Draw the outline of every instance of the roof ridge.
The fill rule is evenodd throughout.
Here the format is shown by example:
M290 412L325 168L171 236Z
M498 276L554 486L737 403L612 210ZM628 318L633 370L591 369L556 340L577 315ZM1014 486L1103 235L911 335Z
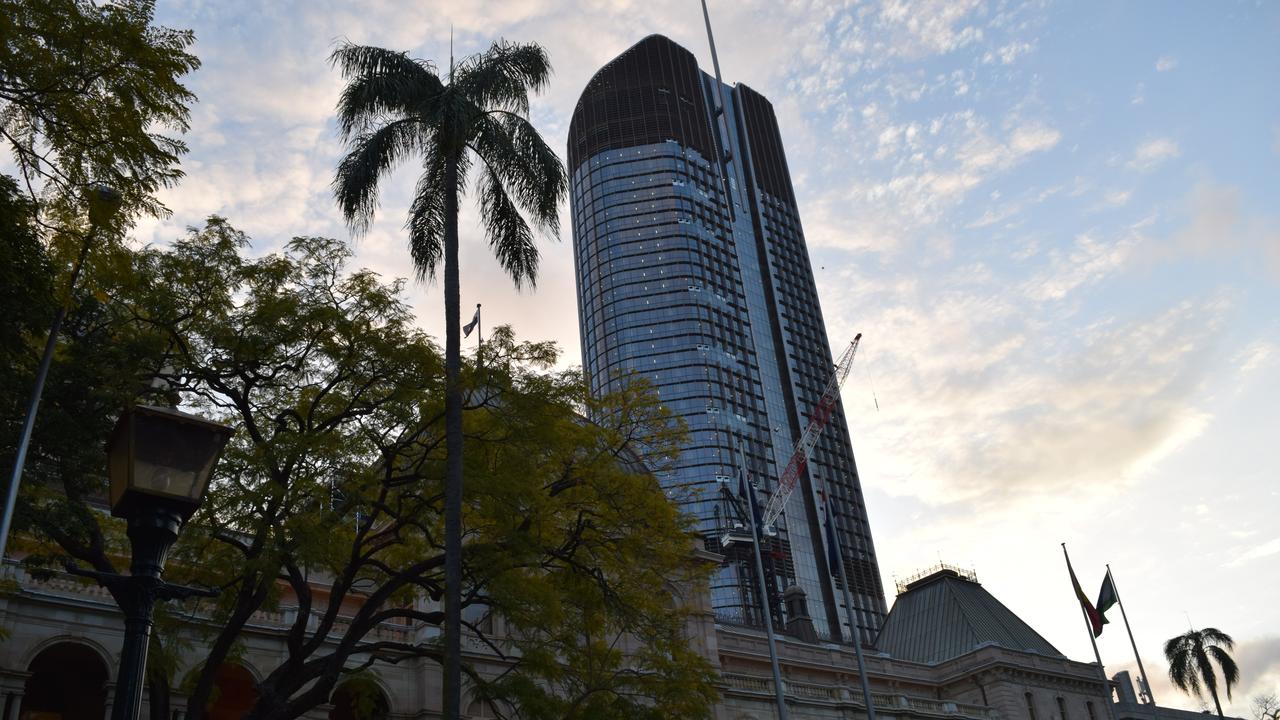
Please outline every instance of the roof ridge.
M966 628L969 634L969 646L972 647L978 644L978 633L971 616L969 604L954 588L954 578L948 577L944 577L941 581L947 592L953 601L959 608Z

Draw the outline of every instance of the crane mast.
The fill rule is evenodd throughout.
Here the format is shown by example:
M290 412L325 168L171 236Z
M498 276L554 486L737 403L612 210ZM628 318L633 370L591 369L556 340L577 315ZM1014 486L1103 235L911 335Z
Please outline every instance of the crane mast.
M801 473L811 458L813 450L823 430L829 422L839 398L840 390L850 371L861 337L859 332L840 358L804 431L797 443L789 462L779 481L778 486L770 498L762 513L762 523L764 530L772 529L785 507L798 482Z

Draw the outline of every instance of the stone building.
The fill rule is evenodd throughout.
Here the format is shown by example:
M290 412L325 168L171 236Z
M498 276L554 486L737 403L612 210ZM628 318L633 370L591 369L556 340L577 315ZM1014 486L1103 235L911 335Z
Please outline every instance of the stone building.
M972 574L941 566L902 586L876 644L867 648L867 670L879 718L893 720L1113 720L1109 685L1096 665L1069 660L985 590ZM65 574L37 580L11 561L2 568L11 591L0 597L0 624L6 637L0 645L0 720L76 720L109 716L122 637L123 621L107 591ZM717 622L707 597L689 599L698 610L690 624L690 639L719 670L721 696L712 720L763 720L776 717L766 638L753 627ZM866 716L851 645L807 641L782 635L778 644L790 716L796 720L855 720ZM243 655L219 671L217 696L210 715L216 720L239 717L255 698L255 683L285 658L284 635L297 610L283 603L278 611L258 613L247 628ZM376 663L366 676L377 688L376 718L439 718L440 674L434 661L419 660L395 665ZM347 688L340 685L331 702L308 713L308 718L354 718ZM503 664L479 642L466 643L469 660L487 672L498 672ZM434 628L390 624L378 633L398 640L435 633ZM186 697L176 688L170 703L176 720L185 716ZM492 712L478 703L463 702L469 718L493 717ZM200 659L193 651L178 672L180 676ZM1146 720L1136 703L1127 718ZM721 560L703 551L708 563Z

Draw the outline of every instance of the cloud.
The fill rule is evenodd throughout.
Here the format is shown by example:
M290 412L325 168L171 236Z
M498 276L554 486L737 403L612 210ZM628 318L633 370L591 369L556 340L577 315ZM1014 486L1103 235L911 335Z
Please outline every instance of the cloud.
M1248 710L1250 699L1260 694L1280 694L1280 636L1271 636L1239 642L1233 657L1241 669L1241 681L1233 695L1233 701L1230 705L1233 714L1242 717L1250 717Z
M1276 354L1277 348L1275 344L1264 341L1257 341L1247 346L1237 354L1234 363L1241 375L1246 375L1267 366Z
M1140 82L1136 87L1131 102L1132 105L1142 105L1145 101L1145 84Z
M1267 558L1280 553L1280 537L1276 537L1268 541L1254 546L1245 551L1228 563L1228 567L1236 567L1250 563L1256 560Z
M1132 191L1111 190L1106 193L1103 198L1103 205L1109 207L1120 207L1126 205L1132 197Z
M1181 257L1221 259L1244 256L1270 271L1273 278L1280 278L1280 220L1273 216L1246 214L1242 208L1241 192L1238 187L1200 182L1189 192L1183 205L1186 209L1185 224L1167 240L1150 239L1140 252L1147 261L1164 261Z
M1176 68L1178 64L1177 59L1171 56L1166 55L1158 58L1155 65L1155 69L1159 72L1167 72Z
M877 29L887 37L893 53L912 59L948 53L980 40L984 34L978 26L966 24L970 14L982 5L976 0L881 0L876 20Z
M1139 145L1135 150L1133 156L1128 165L1132 169L1142 171L1150 170L1167 159L1178 157L1180 153L1179 145L1173 140L1169 138L1155 138Z
M1075 290L1109 276L1124 264L1137 241L1133 236L1113 243L1101 242L1086 234L1078 235L1068 253L1056 249L1050 253L1049 265L1024 283L1023 292L1027 298L1039 302L1064 299Z
M1021 56L1029 53L1034 50L1034 44L1027 42L1012 42L995 50L986 52L982 58L982 64L992 64L998 62L1004 65L1011 65Z
M1199 435L1212 418L1195 400L1205 369L1204 351L1213 344L1230 304L1218 297L1176 303L1152 316L1119 317L1108 315L1080 324L1078 302L1118 275L1137 239L1127 235L1115 241L1081 235L1069 252L1052 251L1039 259L1039 270L1030 281L1015 286L988 267L962 266L943 279L923 283L846 269L820 287L826 302L833 338L851 333L854 326L848 309L857 308L857 326L874 346L880 412L872 416L850 411L851 432L859 439L859 457L882 478L876 489L936 507L958 504L969 513L1006 511L1059 498L1112 491L1116 483L1143 476L1161 459ZM846 409L858 406L853 397L845 397Z

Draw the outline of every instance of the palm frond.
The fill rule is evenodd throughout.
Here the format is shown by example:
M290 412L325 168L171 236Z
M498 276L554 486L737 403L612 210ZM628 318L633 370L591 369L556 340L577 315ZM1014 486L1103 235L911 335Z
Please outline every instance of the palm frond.
M1171 639L1165 643L1164 651L1166 658L1170 664L1169 671L1170 680L1181 690L1200 696L1201 692L1200 679L1192 665L1193 648L1188 635L1184 634Z
M530 91L539 92L549 83L551 72L550 60L545 50L537 43L513 43L498 40L485 52L465 59L454 69L453 84L480 107L485 109L498 108L522 114L528 114Z
M445 180L445 155L438 146L424 148L423 171L415 185L414 196L404 227L409 233L410 252L417 276L423 281L432 278L442 259L443 245L447 218L445 213L447 188ZM462 188L469 171L470 159L465 156L458 160L458 187Z
M507 193L500 178L492 169L485 166L477 182L479 195L481 219L493 254L519 289L527 282L531 287L535 285L539 259L539 252L534 242L532 233L527 223Z
M355 136L369 132L375 127L387 121L414 115L429 117L432 113L434 102L438 101L444 90L444 85L429 70L425 76L435 82L425 82L420 78L398 73L364 74L351 79L344 87L338 102L337 112L340 135L344 142Z
M357 45L342 41L329 57L330 64L338 68L344 79L362 76L385 75L398 75L429 83L432 77L439 81L434 64L429 61L410 58L406 52L399 52L377 47Z
M1200 679L1211 694L1216 694L1217 688L1217 680L1216 673L1211 663L1210 658L1203 645L1197 643L1197 646L1191 654L1191 659L1194 666L1194 670L1193 675L1198 674Z
M410 253L419 279L424 280L432 278L441 260L445 231L445 205L446 193L450 189L445 187L444 178L445 173L443 158L437 153L430 153L424 160L424 169L415 186L414 196L405 225L409 233Z
M1225 688L1228 699L1232 698L1232 689L1239 679L1239 669L1235 662L1224 649L1215 645L1211 645L1206 648L1207 654L1215 661L1222 670Z
M332 186L335 196L348 224L355 233L366 232L373 220L377 205L377 192L381 178L409 156L422 152L431 145L432 129L423 125L415 118L407 118L392 122L372 132L359 135L352 143L352 149L339 163Z
M470 144L472 148L498 176L521 209L529 215L538 228L554 238L559 236L559 206L567 192L567 178L564 167L559 158L525 118L511 114L490 114L477 124L476 133Z
M1234 649L1234 641L1231 636L1215 628L1207 627L1199 631L1201 636L1205 642L1212 643L1225 646L1228 649Z

